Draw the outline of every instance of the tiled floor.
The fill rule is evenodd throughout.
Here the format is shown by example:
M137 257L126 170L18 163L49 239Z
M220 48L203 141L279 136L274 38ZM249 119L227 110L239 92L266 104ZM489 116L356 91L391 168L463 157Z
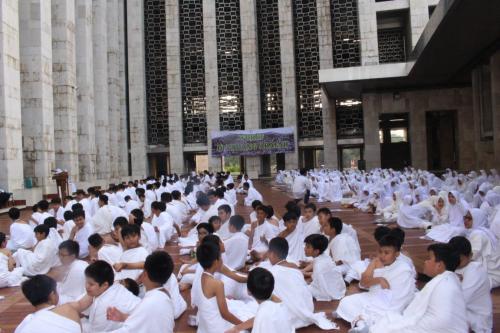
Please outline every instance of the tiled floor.
M371 235L374 229L373 216L350 209L342 209L337 205L329 203L321 203L317 207L328 207L332 209L334 214L342 218L345 223L352 224L357 230L363 257L368 257L375 254L377 246ZM16 326L32 308L22 295L19 288L0 289L0 294L6 297L0 301L0 327L6 332L13 332ZM424 232L420 230L407 230L404 249L412 258L418 271L421 271L426 257L426 247L430 242L419 238ZM270 185L269 183L256 181L255 185L263 194L267 204L271 204L279 216L283 213L285 203L292 198L279 187ZM176 321L175 332L195 332L197 329L187 326L188 315L194 312L189 310ZM500 288L497 288L493 293L495 327L500 327ZM316 302L316 311L325 311L329 313L337 307L338 302ZM176 263L179 264L180 258L177 246L169 245L165 248L173 257ZM8 232L9 223L6 215L0 215L0 231ZM242 215L248 220L250 209L241 205L242 201L240 197L240 204L237 208L237 212ZM335 320L341 329L331 332L347 332L348 324L341 320ZM299 330L298 332L324 332L315 326ZM351 284L348 289L348 293L353 293L358 291L356 284ZM189 299L189 291L182 295ZM26 211L24 216L28 216L30 212ZM177 270L179 265L176 265Z

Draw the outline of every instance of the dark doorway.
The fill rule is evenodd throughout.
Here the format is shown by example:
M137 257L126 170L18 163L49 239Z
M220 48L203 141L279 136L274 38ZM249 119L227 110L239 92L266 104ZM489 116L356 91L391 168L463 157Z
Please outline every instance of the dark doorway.
M261 155L261 176L267 177L277 173L278 170L284 170L285 168L285 154L281 153L277 154L271 154Z
M150 175L154 176L155 177L159 177L162 175L167 175L170 171L169 159L169 155L166 153L153 153L148 155L149 159Z
M299 148L299 163L300 167L308 170L321 167L324 163L323 148L315 147L309 147L307 148Z
M400 170L407 166L411 165L411 156L409 132L409 120L408 113L398 113L394 114L382 114L379 118L379 135L381 150L381 168L392 168L398 170Z
M457 169L456 129L456 111L430 111L426 113L427 151L428 169L437 171L447 169L445 168Z
M359 145L346 145L344 146L338 146L338 156L339 166L341 170L352 169L364 169L362 165L358 164L364 159L363 155L364 151L363 150L363 146Z

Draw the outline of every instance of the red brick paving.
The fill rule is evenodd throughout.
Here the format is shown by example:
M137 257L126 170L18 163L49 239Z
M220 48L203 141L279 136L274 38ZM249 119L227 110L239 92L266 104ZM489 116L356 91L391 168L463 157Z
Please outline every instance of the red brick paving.
M334 215L339 216L345 223L352 224L357 231L363 257L368 257L376 254L377 246L371 234L375 228L374 219L372 215L349 209L342 209L339 205L330 203L317 203L318 208L328 207L334 210ZM0 327L7 333L13 332L18 323L33 309L23 296L19 288L0 289L0 294L6 297L0 301ZM424 234L422 230L407 230L404 249L412 258L418 271L421 271L426 255L426 246L431 242L418 238ZM292 198L279 187L263 181L256 181L255 185L264 196L266 204L271 204L274 208L277 215L284 214L284 204ZM180 333L189 332L196 332L197 329L187 326L187 317L194 312L189 308L176 322L175 331ZM500 327L500 287L493 291L494 315L494 327ZM315 310L330 313L337 308L338 301L330 302L315 302ZM180 265L180 257L178 247L172 243L165 248L173 256L177 270ZM248 216L251 209L242 205L242 198L239 198L240 202L237 208L237 213L242 215L249 222ZM7 232L10 224L7 217L4 213L0 218L0 231ZM341 330L333 330L330 332L347 332L349 325L341 320L335 320ZM325 332L314 326L298 330L298 332ZM353 282L348 289L348 295L360 291ZM183 293L189 305L189 290ZM23 217L29 216L30 212L26 209L23 213Z

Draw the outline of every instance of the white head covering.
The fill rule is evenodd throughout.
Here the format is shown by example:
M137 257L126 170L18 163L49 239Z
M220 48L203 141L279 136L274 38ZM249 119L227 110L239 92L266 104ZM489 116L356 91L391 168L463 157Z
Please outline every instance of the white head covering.
M487 226L487 216L486 212L480 209L476 208L473 208L468 210L471 214L473 221L472 227L470 231L477 230L481 231L482 232L487 235L490 241L493 248L495 249L497 245L498 241L495 235L491 232L489 228L485 227Z

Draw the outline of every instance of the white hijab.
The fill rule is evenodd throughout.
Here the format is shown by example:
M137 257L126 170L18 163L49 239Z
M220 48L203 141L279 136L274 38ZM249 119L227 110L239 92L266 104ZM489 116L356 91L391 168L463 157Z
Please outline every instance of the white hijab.
M473 221L472 228L467 230L468 235L473 231L481 231L487 236L491 243L492 249L496 249L498 241L496 237L490 229L486 227L487 223L487 213L482 210L477 208L468 209L471 214Z

